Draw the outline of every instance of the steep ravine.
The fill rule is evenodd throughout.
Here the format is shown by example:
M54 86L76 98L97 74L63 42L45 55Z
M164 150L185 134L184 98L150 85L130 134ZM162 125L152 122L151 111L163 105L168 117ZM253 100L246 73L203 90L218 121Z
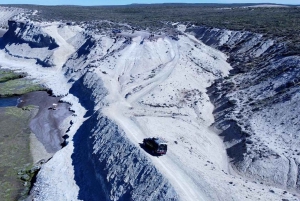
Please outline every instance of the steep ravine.
M119 126L102 114L101 110L103 106L108 104L105 100L107 93L102 81L95 73L89 71L90 66L84 62L91 56L91 51L95 46L94 40L89 36L79 34L74 37L72 42L78 49L72 54L60 73L66 77L70 87L66 100L72 105L74 104L73 100L69 101L68 97L70 96L78 100L79 104L85 109L84 120L75 133L71 143L67 145L67 147L57 153L54 158L43 167L31 192L30 199L45 200L51 200L55 199L64 200L68 200L73 199L72 193L69 188L66 194L57 192L57 187L55 182L62 182L56 180L53 172L59 172L61 168L68 173L58 180L65 180L71 188L75 188L73 182L66 181L72 172L66 169L68 161L63 162L63 167L60 167L63 157L70 148L72 142L74 149L71 157L74 170L74 177L76 184L79 188L77 198L81 200L137 200L141 199L146 200L177 200L178 196L174 189L167 180L151 163L140 150L128 140L124 132ZM55 39L50 36L39 26L34 26L30 23L21 23L10 20L10 29L4 37L5 45L4 50L11 49L13 53L8 55L16 59L41 60L47 55L53 60L55 48L52 50L52 44L56 44ZM15 44L30 47L28 52L44 51L45 54L38 54L35 58L23 57L18 56L24 53L14 48ZM40 62L36 62L36 65L41 65L41 68L48 68L54 65L45 65ZM78 114L78 108L73 108L75 112L72 122L76 122L76 117ZM78 70L74 71L68 68L70 64L74 69ZM57 93L55 86L52 92ZM39 38L37 43L34 38ZM49 169L53 173L49 175ZM52 167L53 163L56 167Z
M94 73L88 72L75 82L69 92L79 98L81 105L87 109L86 117L88 118L79 129L74 136L74 152L72 155L73 164L75 168L75 180L80 189L78 199L87 200L158 200L176 200L177 196L173 188L169 183L157 170L150 162L126 137L125 133L112 121L105 116L100 112L94 110L95 101L102 100L99 104L101 105L99 109L105 105L105 96L107 96L107 91L104 87L102 82Z
M55 154L42 168L37 176L37 180L31 192L31 198L37 200L188 200L254 200L263 199L278 200L282 199L297 200L296 197L280 188L246 180L242 177L229 174L227 158L222 142L210 126L214 121L212 113L213 107L205 90L217 79L227 76L231 67L226 61L226 56L220 52L184 35L180 35L175 39L166 35L151 38L149 33L145 31L116 35L106 31L99 33L92 29L86 31L81 27L68 25L60 22L46 23L27 22L26 24L16 23L17 29L11 26L13 36L9 36L0 53L0 64L8 68L26 72L52 89L54 95L64 96L62 100L71 104L70 110L75 112L69 120L71 126L67 124L61 127L70 137L66 146ZM162 157L154 157L148 154L139 145L144 137L160 136L169 141L168 154ZM236 141L230 140L226 141L227 146L239 144L242 138L236 138ZM215 115L217 121L221 126L223 117ZM25 52L36 56L27 58ZM42 45L31 45L40 40ZM212 96L218 92L212 91ZM230 100L232 104L238 103Z
M300 118L299 114L300 110L299 102L300 80L300 55L289 55L289 51L285 44L266 38L262 35L248 32L244 32L215 29L204 27L194 27L187 30L204 43L220 50L229 55L228 60L233 67L228 77L219 80L208 89L211 100L215 106L214 114L216 122L214 124L217 128L222 130L220 135L223 139L227 148L227 153L235 170L240 174L252 179L262 182L267 183L294 191L300 193L300 127L299 122Z

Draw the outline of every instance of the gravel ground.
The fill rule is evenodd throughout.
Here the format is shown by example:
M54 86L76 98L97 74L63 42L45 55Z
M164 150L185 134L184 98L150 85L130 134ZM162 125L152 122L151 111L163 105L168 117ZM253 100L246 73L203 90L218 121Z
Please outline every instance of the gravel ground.
M59 127L65 118L72 114L69 110L69 105L65 103L59 103L60 97L55 97L49 96L46 92L42 91L36 91L38 92L33 92L26 94L21 97L21 103L17 106L20 107L31 105L35 105L39 107L39 110L36 116L31 120L29 125L32 131L36 136L38 140L43 144L45 148L48 153L54 153L61 149L61 144L63 140L62 136L65 134L59 129ZM50 109L49 108L53 107L53 104L57 104L56 110Z
M61 133L59 129L60 123L72 113L68 111L68 105L64 103L59 103L56 110L48 110L48 108L59 101L60 97L51 97L44 91L37 91L20 96L16 96L5 98L0 98L0 187L0 200L7 201L22 199L26 197L30 188L30 183L31 177L27 174L34 164L43 159L48 160L55 152L61 148L60 143L62 142ZM22 94L32 90L43 89L25 78L19 79L19 75L11 71L0 69L0 85L1 90L0 94ZM6 31L0 30L0 41L2 35ZM17 103L22 102L16 108Z
M25 195L29 186L28 182L24 182L19 178L18 172L28 169L32 164L37 162L42 159L49 159L57 151L61 149L62 137L63 133L59 129L61 122L67 117L72 114L68 109L69 105L65 103L58 103L60 97L52 97L42 90L37 92L31 92L20 97L21 103L16 107L0 107L0 188L0 196L2 201L16 200ZM57 110L49 110L53 103L57 103Z

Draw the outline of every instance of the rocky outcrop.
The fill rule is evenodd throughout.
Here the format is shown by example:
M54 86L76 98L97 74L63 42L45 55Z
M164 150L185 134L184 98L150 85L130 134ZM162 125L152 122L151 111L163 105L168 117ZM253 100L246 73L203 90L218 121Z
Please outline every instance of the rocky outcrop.
M277 185L286 188L300 191L300 158L299 117L300 108L297 103L300 99L299 93L300 69L300 55L290 55L288 50L284 43L280 43L275 40L267 38L262 35L248 32L233 31L204 27L194 27L187 30L204 43L225 52L229 56L228 60L234 68L228 77L218 80L213 86L209 88L210 97L215 106L214 114L216 119L215 126L223 131L221 134L227 147L227 152L235 169L241 174L260 181Z
M45 47L30 47L25 31L21 38L25 42L6 44L4 54L8 57L12 56L14 60L26 61L33 58L38 58L42 61L55 60L57 68L49 69L41 68L42 73L33 73L37 78L41 75L50 82L58 82L53 87L54 94L68 94L63 100L73 104L70 109L74 113L67 132L70 138L64 142L66 146L55 154L51 160L44 165L37 176L37 180L31 192L32 199L41 200L175 200L183 199L192 200L242 200L248 198L253 200L257 197L284 198L292 197L288 192L276 188L264 191L268 186L256 182L249 182L229 174L227 170L227 159L220 141L208 127L214 121L211 114L212 108L204 89L216 79L226 75L230 66L225 61L225 55L213 49L198 43L194 38L183 34L176 39L164 37L156 41L144 40L145 32L132 37L130 45L127 34L123 37L109 37L102 35L95 35L92 30L78 35L71 29L81 30L79 26L65 29L44 23L37 23L36 27L30 28L30 24L18 24L14 32L27 29L32 37L46 32L55 38L60 46L59 50L73 49L63 55L64 51L54 51L50 48L51 40L45 40ZM247 45L233 43L230 47L217 38L210 44L223 49L227 53L240 51L239 63L232 62L235 66L234 75L227 77L226 82L220 79L210 93L218 108L215 110L216 126L222 130L228 153L237 170L242 174L280 185L286 181L294 190L297 183L298 167L295 161L286 162L283 156L268 147L264 149L259 142L266 139L258 135L253 120L265 117L250 106L245 108L244 99L253 92L245 95L237 94L243 91L241 85L256 79L257 75L238 67L250 50ZM145 131L145 136L160 133L169 138L170 148L167 155L158 159L147 156L139 146ZM276 51L276 47L269 44L263 52L258 44L248 61L259 60L270 48ZM261 88L258 88L254 103L260 101ZM257 36L255 40L247 39L250 45L261 39ZM26 70L30 70L32 65L39 71L38 65L30 64ZM37 57L31 57L36 50L40 51ZM254 67L249 66L249 70L256 72ZM250 83L249 90L256 91ZM24 55L20 47L27 51ZM46 77L44 71L52 75ZM66 56L60 62L60 56ZM257 81L256 87L261 83ZM124 118L119 121L118 117Z
M58 45L53 38L48 35L41 30L41 27L35 26L32 24L25 22L21 21L9 20L8 22L9 30L5 33L3 37L4 41L8 42L9 43L18 43L22 44L24 43L28 44L31 48L41 48L46 47L50 50L54 49L54 48L58 47Z
M58 45L54 39L44 32L40 26L33 25L32 23L20 21L9 20L8 23L9 27L8 31L4 34L2 43L0 48L5 50L6 53L11 56L16 58L31 59L36 60L36 63L44 67L52 67L53 65L52 56L54 52L54 49L58 47Z
M68 61L64 64L63 69L64 74L72 84L69 93L76 97L81 105L87 110L84 116L86 119L76 132L72 140L74 150L71 156L74 169L74 177L76 184L79 187L78 198L80 200L177 200L178 196L176 192L169 182L157 169L138 147L131 142L126 136L124 132L115 122L111 120L102 113L102 108L107 106L106 97L108 93L99 75L93 72L93 55L104 56L107 52L99 55L99 50L95 50L95 45L99 45L92 37L87 35L84 39L78 42L78 50L71 55ZM55 191L51 195L52 189L46 190L50 179L44 170L37 177L37 181L31 192L31 196L38 200L53 200L55 197ZM62 200L69 200L66 195Z
M70 91L74 95L79 98L80 103L89 111L86 114L87 119L76 133L74 137L74 152L72 156L73 163L75 170L75 180L80 189L78 197L81 200L177 200L177 195L174 189L158 170L157 170L140 150L127 139L125 133L112 121L103 115L100 111L94 111L95 103L100 108L105 105L105 96L108 94L102 82L96 74L89 72L76 81Z
M8 27L8 20L12 18L12 17L17 15L23 12L25 12L25 10L20 8L6 7L2 7L1 5L0 10L0 29L3 28L7 29Z

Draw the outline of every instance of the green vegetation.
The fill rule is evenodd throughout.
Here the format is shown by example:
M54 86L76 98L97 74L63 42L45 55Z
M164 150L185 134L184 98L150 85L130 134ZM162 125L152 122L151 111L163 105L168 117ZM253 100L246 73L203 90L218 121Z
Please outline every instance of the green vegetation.
M35 84L30 80L25 78L25 74L20 74L5 70L0 70L0 97L7 97L17 95L21 95L30 92L35 91L46 90L41 85Z
M21 78L25 76L24 74L19 74L12 72L14 71L6 70L0 70L0 82L4 82L10 80Z
M87 21L96 26L100 20L109 20L115 22L120 22L127 23L139 29L144 29L157 30L162 28L171 27L170 22L182 22L188 24L194 24L204 26L219 28L224 28L232 30L238 30L249 31L263 34L267 37L277 38L280 40L289 42L290 47L296 51L300 49L300 6L280 7L245 7L253 4L153 4L145 5L135 4L137 5L119 6L49 6L27 5L14 5L12 6L35 10L40 10L39 15L30 16L35 20L61 20L79 22ZM113 27L113 25L100 23L98 28L109 27Z
M37 170L32 161L30 149L30 134L29 121L37 113L37 106L29 105L22 108L12 107L0 107L0 182L0 198L4 201L8 201L26 198L31 186L31 181ZM25 78L25 74L19 74L12 71L0 69L0 97L25 94L25 93L38 90L45 90L39 85L33 84L32 81Z
M26 196L29 190L31 184L30 181L33 175L29 174L25 175L32 166L32 160L30 152L30 130L28 126L30 118L35 114L37 110L32 106L29 111L21 108L13 107L7 107L5 108L0 108L0 177L0 194L1 200L6 201L17 200L18 198Z
M32 81L25 78L20 78L22 79L16 79L7 81L3 83L0 83L0 97L6 97L16 95L21 95L29 92L36 91L45 90L44 88L37 84L33 84Z
M32 20L49 20L47 21L58 20L71 21L79 23L84 21L89 22L89 26L95 26L98 28L119 28L119 26L103 22L99 23L100 20L108 20L114 22L128 23L138 29L149 29L154 31L163 28L173 27L169 22L180 22L188 24L195 24L195 25L242 31L249 31L257 33L262 33L266 37L280 40L286 42L292 54L297 54L300 50L300 6L280 7L246 7L254 4L151 4L147 5L137 4L124 6L50 6L28 5L4 5L9 6L20 7L32 10L40 10L39 15L31 16Z

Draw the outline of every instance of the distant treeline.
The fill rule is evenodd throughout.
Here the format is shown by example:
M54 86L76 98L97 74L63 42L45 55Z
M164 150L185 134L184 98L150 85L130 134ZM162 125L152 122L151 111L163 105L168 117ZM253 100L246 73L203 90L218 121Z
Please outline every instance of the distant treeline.
M268 37L275 37L286 41L290 41L297 50L300 43L300 6L280 7L247 7L255 4L132 4L124 6L50 6L28 5L5 5L7 6L20 7L35 10L39 10L40 14L36 16L31 16L38 20L49 20L84 21L108 20L116 22L125 22L139 28L143 29L148 28L152 30L158 29L166 26L166 22L179 22L192 23L197 25L236 30L250 31L264 34Z

